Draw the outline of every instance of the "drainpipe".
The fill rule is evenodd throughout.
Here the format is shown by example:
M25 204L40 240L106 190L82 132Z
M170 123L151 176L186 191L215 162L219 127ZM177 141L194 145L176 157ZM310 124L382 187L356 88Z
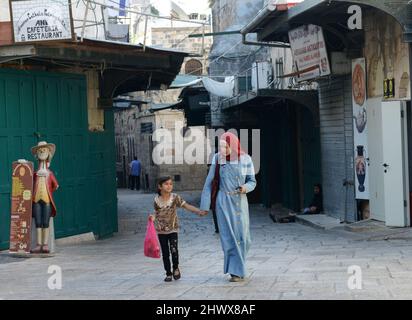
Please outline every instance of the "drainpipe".
M262 9L258 13L255 18L244 27L240 31L242 38L242 43L245 45L252 45L263 46L283 48L290 48L290 44L279 42L270 42L254 41L250 41L246 40L246 36L253 30L257 27L260 22L261 21L266 18L271 14L276 11L282 11L287 10L287 4L285 8L285 6L280 5L279 9L277 8L278 4L268 4Z

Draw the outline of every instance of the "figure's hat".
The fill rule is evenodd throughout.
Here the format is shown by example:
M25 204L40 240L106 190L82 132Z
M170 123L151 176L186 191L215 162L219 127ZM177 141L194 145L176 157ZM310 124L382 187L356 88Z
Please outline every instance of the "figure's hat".
M48 148L50 152L50 158L52 158L54 156L56 148L55 144L49 143L48 143L45 141L41 141L39 142L38 142L37 146L32 147L31 150L31 151L34 156L36 156L37 152L38 149L43 148Z

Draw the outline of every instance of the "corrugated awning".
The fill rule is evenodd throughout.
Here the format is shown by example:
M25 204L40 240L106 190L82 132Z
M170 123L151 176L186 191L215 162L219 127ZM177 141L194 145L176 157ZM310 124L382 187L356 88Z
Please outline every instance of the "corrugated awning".
M181 105L182 101L179 101L175 103L166 103L152 104L149 110L149 111L153 113L153 112L170 109L181 109L184 107Z
M111 108L113 104L113 97L131 92L163 89L167 89L180 71L184 58L189 54L179 51L146 47L146 49L139 45L110 41L94 40L85 38L84 41L47 42L19 45L0 46L0 58L3 63L19 59L23 59L23 64L48 66L50 70L54 68L77 68L98 70L100 77L100 106Z
M315 90L305 90L283 89L261 89L251 95L251 93L245 94L222 101L222 109L225 110L241 107L246 107L250 110L261 107L265 105L273 105L280 101L289 100L307 107L314 113L318 113L319 109L318 92Z
M170 88L182 88L195 85L200 83L201 81L198 76L186 75L177 75L175 79L170 86Z
M306 0L301 3L282 11L278 10L266 11L257 16L246 26L241 30L250 33L258 33L258 41L275 41L288 42L288 31L304 24L315 24L326 27L331 24L343 23L343 29L337 31L343 33L348 32L347 27L348 12L347 11L349 5L357 4L364 8L372 7L380 10L394 17L402 26L404 30L405 41L409 42L412 41L412 28L408 27L412 24L412 5L409 4L410 0L403 0L395 1L379 0L332 0Z

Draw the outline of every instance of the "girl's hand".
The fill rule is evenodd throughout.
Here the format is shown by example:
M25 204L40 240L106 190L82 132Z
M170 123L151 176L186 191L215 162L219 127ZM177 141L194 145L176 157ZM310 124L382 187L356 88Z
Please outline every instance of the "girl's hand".
M149 215L149 218L153 223L155 219L155 216L153 215Z
M208 214L208 211L204 210L201 210L199 215L202 216L204 216Z

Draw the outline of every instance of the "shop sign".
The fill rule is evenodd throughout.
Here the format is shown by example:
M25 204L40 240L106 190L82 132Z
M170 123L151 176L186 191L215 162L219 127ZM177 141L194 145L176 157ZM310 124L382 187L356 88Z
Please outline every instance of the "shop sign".
M71 8L69 0L10 0L10 7L14 38L14 42L18 43L35 42L59 40L68 40L73 39L74 34L73 29Z
M289 34L289 39L293 57L295 70L300 73L297 80L300 81L308 80L331 74L327 51L322 28L320 26L309 24L310 25L305 25L290 31ZM306 73L305 70L309 70Z

